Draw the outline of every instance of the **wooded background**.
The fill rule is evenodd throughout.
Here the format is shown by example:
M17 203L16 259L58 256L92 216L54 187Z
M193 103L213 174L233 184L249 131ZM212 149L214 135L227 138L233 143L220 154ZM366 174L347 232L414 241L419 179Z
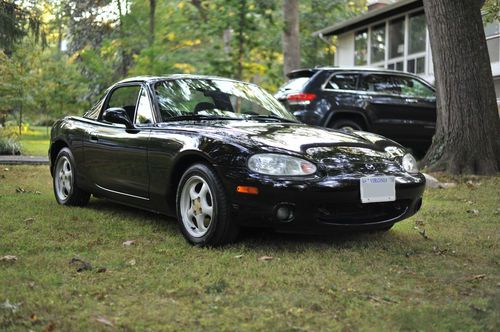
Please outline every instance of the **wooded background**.
M26 119L33 121L51 120L65 114L80 114L91 105L108 86L124 77L136 75L157 75L177 73L189 73L219 75L258 83L272 92L284 82L283 57L283 44L285 23L289 17L300 19L300 54L296 54L293 66L332 65L334 47L310 35L314 31L366 11L366 0L322 0L284 1L297 4L295 10L288 12L283 1L249 0L78 0L30 0L20 1L0 0L0 105L0 125L9 120L19 123L21 112Z

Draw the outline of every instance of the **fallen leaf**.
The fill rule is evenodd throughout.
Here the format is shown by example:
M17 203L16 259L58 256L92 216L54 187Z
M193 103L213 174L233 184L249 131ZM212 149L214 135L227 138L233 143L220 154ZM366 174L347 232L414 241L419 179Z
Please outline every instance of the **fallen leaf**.
M421 220L417 219L415 222L416 226L421 226L421 227L425 226L425 224L423 220Z
M35 287L35 283L33 282L29 282L28 285L29 288L32 289Z
M478 307L474 305L470 305L470 308L478 312L479 312L483 313L487 311L486 310L482 308Z
M440 183L439 186L440 188L445 189L453 188L457 186L457 184L452 182L448 183Z
M70 262L69 264L72 265L76 265L77 267L76 271L78 272L82 272L86 270L91 270L92 268L91 264L80 259L79 258L73 257Z
M420 235L425 239L429 239L429 238L426 233L426 230L425 229L421 229L418 227L414 227L415 231L416 229Z
M16 189L16 193L26 193L26 190L20 187L17 187Z
M136 240L128 240L122 243L124 244L121 245L125 246L129 246L134 245L136 244Z
M38 319L37 315L33 313L33 314L30 315L30 319L32 322L36 322Z
M17 312L19 308L22 303L10 303L8 299L7 300L1 303L0 304L0 308L4 309L9 310L13 313Z
M0 257L0 261L13 262L17 261L18 260L17 256L11 255L7 255Z
M5 171L9 171L9 168L4 168L3 170Z
M134 259L132 259L128 261L127 264L131 266L137 265L136 264L136 260Z
M100 316L96 318L96 321L102 324L106 325L110 327L114 327L114 325L111 321L106 318L102 316Z
M43 332L50 332L54 331L56 326L55 323L51 322L44 328Z
M477 274L479 275L475 275L467 279L468 281L481 280L486 278L486 275L484 274Z
M245 255L241 254L239 255L235 255L234 258L240 259Z
M468 200L464 202L467 204L470 205L474 204L473 203L473 201Z
M258 260L263 261L268 261L273 260L273 257L271 256L262 256L258 258Z
M104 267L100 267L97 271L97 273L104 273L108 270Z
M23 223L24 222L27 223L31 223L35 221L35 219L31 217L29 218L24 219Z
M481 182L473 182L472 180L468 180L466 183L466 186L470 189L477 189L477 187L481 185Z
M474 215L479 214L479 210L475 209L474 209L467 210L467 213L474 214Z
M34 194L39 195L42 193L39 191L35 191Z

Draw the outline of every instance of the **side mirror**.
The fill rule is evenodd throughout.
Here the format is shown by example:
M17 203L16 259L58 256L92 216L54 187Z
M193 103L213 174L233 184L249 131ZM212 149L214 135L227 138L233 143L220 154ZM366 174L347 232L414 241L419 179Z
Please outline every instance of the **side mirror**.
M113 108L109 108L104 111L102 118L106 121L112 123L120 124L124 124L125 125L127 129L131 129L135 128L127 113L124 108L114 107Z

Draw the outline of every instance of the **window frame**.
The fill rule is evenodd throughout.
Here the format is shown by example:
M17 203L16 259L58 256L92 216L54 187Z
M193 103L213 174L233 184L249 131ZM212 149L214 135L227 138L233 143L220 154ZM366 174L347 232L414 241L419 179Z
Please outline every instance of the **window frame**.
M103 103L102 102L101 110L97 119L94 119L102 123L103 121L102 117L104 112L108 107L108 103L114 91L120 88L131 86L135 86L139 87L138 95L135 106L134 115L134 119L130 119L135 127L135 120L137 116L137 109L141 93L144 88L148 96L152 110L153 118L153 122L147 126L143 125L138 126L138 128L146 128L155 125L158 121L158 117L155 100L152 97L151 91L149 85L144 82L132 81L134 82L128 82L120 83L116 84L109 89L107 93ZM117 125L116 123L112 125Z

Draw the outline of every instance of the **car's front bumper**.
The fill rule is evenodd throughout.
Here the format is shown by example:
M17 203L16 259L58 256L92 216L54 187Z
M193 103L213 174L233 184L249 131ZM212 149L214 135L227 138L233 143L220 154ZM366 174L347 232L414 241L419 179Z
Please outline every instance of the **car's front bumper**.
M318 179L300 180L280 179L255 176L243 170L235 171L226 171L223 176L227 191L231 199L235 219L242 225L270 227L286 232L313 233L322 233L341 230L363 230L385 228L416 213L420 208L425 187L425 179L422 174L412 175L404 173L396 176L396 201L376 203L361 203L360 194L360 180L361 174L330 176ZM236 193L236 186L256 186L260 192L256 195ZM281 206L292 210L294 216L286 220L280 220L276 213Z

